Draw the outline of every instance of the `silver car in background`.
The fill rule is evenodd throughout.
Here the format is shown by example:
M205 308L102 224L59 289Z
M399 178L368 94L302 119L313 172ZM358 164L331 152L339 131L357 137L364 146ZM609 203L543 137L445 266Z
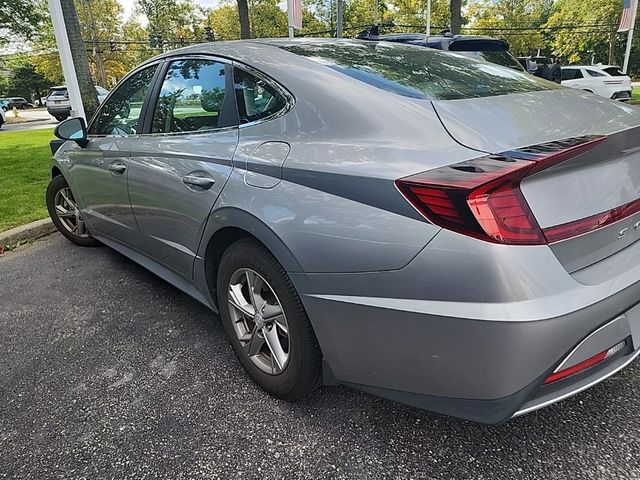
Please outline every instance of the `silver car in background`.
M199 45L159 55L130 73L109 95L87 127L82 119L70 119L57 126L58 146L46 199L53 222L66 237L79 245L105 244L128 256L218 313L243 368L270 394L297 401L321 384L342 384L414 406L483 423L498 423L563 399L605 379L629 363L640 349L640 110L454 53L390 43L309 39L305 40L260 40Z

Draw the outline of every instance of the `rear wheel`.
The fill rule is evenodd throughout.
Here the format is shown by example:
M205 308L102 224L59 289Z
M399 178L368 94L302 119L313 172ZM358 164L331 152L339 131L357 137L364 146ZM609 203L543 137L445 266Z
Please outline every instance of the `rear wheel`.
M48 211L53 223L60 232L68 239L74 243L83 246L95 246L99 243L92 237L87 228L77 204L72 191L63 176L59 175L52 179L47 189L46 196L46 202Z
M256 383L273 395L293 402L314 390L319 383L321 372L321 352L311 325L300 300L288 277L278 262L265 247L253 240L243 239L230 246L224 253L220 263L217 280L217 296L221 319L232 346L242 365Z

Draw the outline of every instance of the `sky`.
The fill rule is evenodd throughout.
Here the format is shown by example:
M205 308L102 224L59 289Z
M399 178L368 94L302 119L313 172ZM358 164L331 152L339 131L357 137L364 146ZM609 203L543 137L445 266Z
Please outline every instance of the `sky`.
M134 4L135 4L134 0L118 0L123 7L125 12L124 17L126 19L130 17L134 8ZM210 8L215 6L220 2L217 0L195 0L195 3L202 6Z

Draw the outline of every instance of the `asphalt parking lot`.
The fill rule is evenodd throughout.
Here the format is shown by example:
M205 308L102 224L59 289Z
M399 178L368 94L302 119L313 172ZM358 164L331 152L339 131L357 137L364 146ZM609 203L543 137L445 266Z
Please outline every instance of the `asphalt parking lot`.
M547 479L640 478L640 368L637 364L593 389L560 404L498 426L487 427L432 414L340 387L324 387L302 403L290 404L270 398L247 378L233 355L216 316L174 288L108 248L78 248L57 234L0 256L0 478L65 479L185 478L344 479L414 478L479 479Z

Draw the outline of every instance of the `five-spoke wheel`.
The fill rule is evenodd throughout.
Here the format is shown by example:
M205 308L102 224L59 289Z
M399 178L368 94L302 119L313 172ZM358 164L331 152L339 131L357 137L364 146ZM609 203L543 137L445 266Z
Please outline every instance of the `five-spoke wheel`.
M80 210L74 197L73 193L63 176L59 175L52 179L47 189L46 197L46 201L49 214L56 228L66 237L74 243L84 246L92 246L97 244L96 240L92 238L87 228Z
M307 394L319 384L321 371L321 355L317 340L302 304L289 278L279 263L264 246L252 239L242 239L232 245L224 252L219 265L217 281L217 295L221 319L235 352L243 366L255 381L272 394L290 400L295 400Z

